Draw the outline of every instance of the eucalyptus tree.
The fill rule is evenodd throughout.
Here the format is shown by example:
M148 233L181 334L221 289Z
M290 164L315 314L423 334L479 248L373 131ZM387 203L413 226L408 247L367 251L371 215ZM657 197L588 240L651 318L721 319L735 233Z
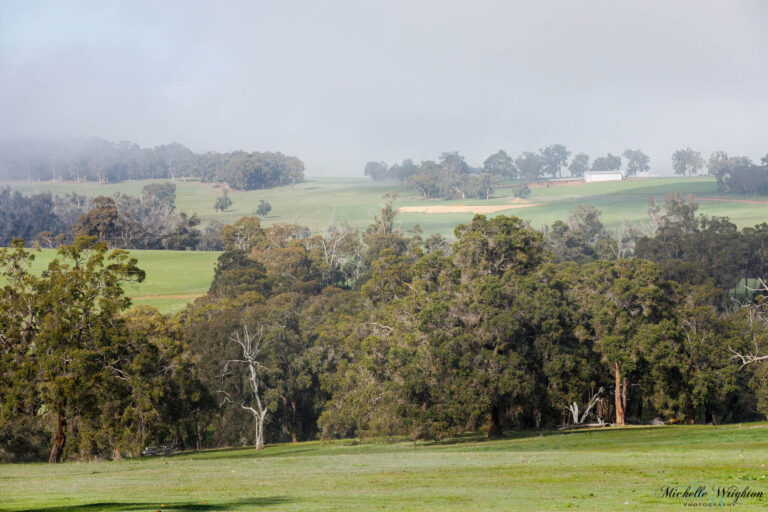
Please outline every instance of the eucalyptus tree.
M554 178L554 176L561 177L562 168L566 166L570 153L564 145L560 144L554 144L541 149L540 152L543 165L542 173L548 174Z
M648 172L650 159L645 153L640 150L634 150L628 149L624 151L623 155L627 160L626 172L627 176L634 176L641 172Z
M673 307L677 299L674 283L664 280L658 268L651 261L635 260L600 261L580 266L571 267L569 292L575 304L581 304L584 324L578 332L585 343L590 343L613 378L615 423L621 425L626 423L630 386L643 374L646 355L651 348L666 336L668 327L673 320Z
M590 169L589 156L585 153L578 153L572 157L571 161L568 167L571 177L581 177Z
M56 257L39 277L29 271L29 264L34 257L19 241L12 250L0 250L0 271L9 282L0 292L0 323L3 327L1 335L10 392L16 399L3 401L3 407L25 407L29 410L39 410L53 416L54 432L49 462L59 462L65 453L70 426L100 423L100 414L112 401L125 399L132 391L127 385L131 380L133 358L143 347L130 348L123 323L117 315L131 304L122 291L122 283L144 280L144 272L136 266L137 261L121 250L108 252L106 245L90 237L79 237L73 244L59 249ZM120 421L121 416L118 410L116 420Z
M688 176L697 175L704 166L705 162L702 157L700 152L695 151L690 148L674 151L672 158L672 163L675 174Z
M620 169L621 165L621 157L609 153L604 156L601 156L594 159L592 163L591 170L600 172L605 171L614 171Z
M499 150L499 151L488 157L484 162L483 168L486 173L496 176L502 179L508 179L516 177L517 171L513 159L503 150Z

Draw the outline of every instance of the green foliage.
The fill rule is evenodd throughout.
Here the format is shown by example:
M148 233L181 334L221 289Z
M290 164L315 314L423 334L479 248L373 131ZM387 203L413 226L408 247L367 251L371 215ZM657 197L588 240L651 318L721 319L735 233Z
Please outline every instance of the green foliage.
M64 455L65 448L76 454L90 455L92 450L103 456L108 449L119 450L122 436L130 415L122 405L131 395L131 388L125 386L134 376L133 359L144 347L128 345L125 330L116 315L130 305L120 289L123 281L143 280L145 274L125 252L117 251L107 254L106 245L83 236L58 251L59 257L50 262L46 271L39 277L28 272L28 262L33 256L19 242L13 250L3 250L0 256L3 274L8 280L0 298L3 303L3 338L8 346L5 368L11 385L3 402L3 414L32 414L42 409L54 418L55 432L50 460L57 463ZM106 438L92 439L89 448L82 444L90 431L105 434ZM109 406L115 407L112 414L106 414ZM67 445L67 436L74 439Z
M687 202L677 195L667 199L664 204L665 212L663 216L655 202L651 202L649 209L655 228L655 235L641 237L637 244L637 256L658 262L668 278L682 283L701 284L710 279L719 289L730 289L735 287L740 276L739 262L742 258L742 237L735 226L726 218L696 216L698 204Z
M214 206L214 210L218 211L223 212L230 208L233 204L231 199L228 194L226 188L222 193L222 195L217 198Z
M598 157L594 159L592 165L591 170L600 172L603 171L614 171L620 169L621 165L621 157L608 153L607 155Z
M70 180L74 182L91 181L101 183L113 183L129 180L154 179L175 179L179 177L197 176L207 182L226 181L232 188L250 190L297 183L303 179L304 163L298 158L270 152L265 153L237 151L230 153L219 153L211 152L196 154L180 144L174 143L153 148L141 148L138 144L127 142L114 143L96 138L52 141L22 141L11 144L4 142L0 148L0 166L5 180Z
M627 159L626 176L633 176L639 173L648 171L650 167L649 166L650 159L646 154L639 150L634 150L628 149L624 151L623 156Z
M556 176L561 178L561 170L566 164L571 153L567 149L563 144L554 144L541 149L540 151L543 164L542 174L549 175L554 178Z
M519 172L520 177L528 181L532 181L536 179L541 175L544 164L542 157L538 154L530 152L523 152L520 156L515 159L515 165Z
M513 185L512 189L512 193L515 198L525 199L531 196L531 191L527 184L523 183Z
M583 153L579 153L574 155L568 168L570 173L572 177L581 177L590 169L589 158L587 154Z
M700 152L695 151L690 148L674 151L672 158L672 164L675 174L690 176L698 174L705 164Z
M265 217L271 212L272 208L270 203L263 200L260 200L255 212L256 216Z
M504 150L499 150L498 152L488 157L484 162L483 168L486 173L505 179L515 178L517 173L514 161Z
M496 437L512 429L545 427L576 421L648 421L656 415L687 421L741 421L767 409L761 397L768 381L759 366L740 371L730 351L763 346L760 323L744 311L727 311L724 298L740 279L755 279L764 269L765 225L740 231L726 219L698 215L697 205L671 196L662 208L652 201L649 213L653 231L636 244L641 258L632 259L637 231L608 232L598 208L583 205L541 233L517 217L479 215L456 228L454 244L439 236L424 236L420 227L403 231L395 194L386 194L380 210L363 233L342 224L319 233L297 224L264 224L256 217L244 217L220 230L222 248L209 292L172 321L147 308L119 314L128 304L120 287L107 280L109 312L89 322L84 341L62 336L80 317L87 295L52 295L36 304L42 280L57 276L52 290L70 290L84 268L98 274L99 264L67 252L62 255L83 262L77 265L52 264L41 277L23 270L29 258L24 251L9 254L6 271L8 311L0 320L0 334L23 339L25 300L37 311L53 311L34 335L46 336L38 344L78 363L65 379L38 376L39 369L14 356L1 362L13 378L0 391L0 403L8 404L0 440L18 451L17 458L31 457L48 434L57 446L66 432L65 456L120 456L148 441L198 447L242 445L253 441L253 417L247 409L257 395L266 409L265 441L356 436L407 436L414 439L440 439L473 431ZM258 396L240 348L231 338L246 328L264 338L257 372ZM473 175L460 154L447 153L423 169L469 182L492 174ZM177 240L193 239L194 218L181 217ZM95 345L111 363L106 371L90 353ZM45 417L44 424L12 421L18 411L26 418ZM39 433L21 444L18 431L26 426ZM604 184L598 190L619 194L628 185ZM587 403L593 406L584 416L572 411ZM62 343L79 351L70 357ZM102 299L90 297L99 309ZM62 372L55 363L48 372Z

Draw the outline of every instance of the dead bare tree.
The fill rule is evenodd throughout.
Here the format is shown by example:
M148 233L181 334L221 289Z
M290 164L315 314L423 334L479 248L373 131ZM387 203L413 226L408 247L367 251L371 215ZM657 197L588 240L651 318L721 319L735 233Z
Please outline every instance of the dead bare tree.
M765 354L762 346L766 339L765 337L768 332L768 300L764 300L762 296L758 296L757 300L751 302L741 303L737 303L741 308L747 308L748 315L747 318L752 336L752 348L750 352L745 353L737 352L731 346L729 349L732 354L732 359L737 359L741 361L741 368L753 363L763 362L768 361L768 354ZM764 292L768 291L768 285L762 278L758 278L757 281L759 285L757 288L745 287L750 291L759 291Z
M596 393L592 395L583 412L580 415L579 404L575 400L573 403L566 406L566 408L572 415L573 424L578 425L583 424L591 411L594 407L597 404L601 401L605 392L604 388L601 387ZM599 425L603 423L602 419L599 415L597 417Z
M251 413L255 421L255 449L264 449L264 425L268 410L265 406L260 396L263 372L268 368L261 363L262 353L268 344L264 339L264 326L260 327L258 334L254 335L249 333L247 325L243 325L242 336L239 330L233 332L230 339L242 348L242 359L227 360L221 374L222 379L231 374L230 364L245 364L248 370L248 382L254 397L254 405L248 405L246 397L242 396L239 404L241 408ZM225 402L232 402L230 394L223 391L225 398Z

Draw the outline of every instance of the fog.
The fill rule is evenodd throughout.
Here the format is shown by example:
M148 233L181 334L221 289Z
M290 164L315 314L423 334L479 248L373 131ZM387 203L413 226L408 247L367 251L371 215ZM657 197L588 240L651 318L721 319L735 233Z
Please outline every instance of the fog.
M165 0L161 2L78 2L0 1L0 137L49 137L96 136L111 140L132 140L146 147L177 141L196 151L217 150L281 151L303 159L309 175L361 176L366 160L434 159L443 151L459 151L475 166L500 148L514 155L557 142L593 156L637 147L650 155L652 172L669 173L671 152L687 145L706 155L717 149L758 159L768 151L765 126L768 115L768 4L761 1L659 1L499 2L475 1L194 2Z

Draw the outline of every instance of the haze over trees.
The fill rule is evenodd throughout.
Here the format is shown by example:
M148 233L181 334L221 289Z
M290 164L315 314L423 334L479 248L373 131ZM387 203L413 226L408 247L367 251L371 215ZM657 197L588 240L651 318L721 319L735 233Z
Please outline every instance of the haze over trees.
M650 159L646 154L639 150L633 150L629 149L624 151L623 155L627 160L626 172L627 176L632 176L649 171L650 167L649 166Z
M600 172L607 171L614 171L620 169L622 163L620 157L609 153L607 155L598 157L594 159L591 168L592 171L596 171Z
M226 189L222 191L222 193L216 200L214 206L214 210L218 211L223 212L232 206L232 201L228 194Z
M151 179L176 179L184 177L197 177L206 182L224 182L234 189L247 190L267 188L283 185L292 185L304 178L304 164L300 159L279 153L234 151L230 153L207 152L198 154L177 143L150 148L142 148L137 144L125 141L115 143L96 138L78 139L36 140L0 140L0 180L48 181L52 180L89 181L101 183L114 183L128 180Z
M695 151L690 148L678 150L672 155L672 163L675 174L688 176L697 175L703 168L705 163L700 152Z
M589 156L585 153L577 153L572 159L570 163L568 168L571 176L576 177L582 177L590 168Z
M513 181L529 183L537 180L563 178L563 171L567 169L569 177L579 178L589 171L611 171L620 169L622 165L621 157L610 154L598 157L592 163L586 153L573 154L563 144L554 144L541 148L538 152L526 151L514 158L502 149L484 159L482 167L471 167L459 152L447 152L442 154L437 161L428 160L416 165L411 158L389 166L383 161L371 161L366 164L364 174L377 181L392 180L406 183L408 187L417 191L425 198L463 199L472 198L489 199L494 190L503 183ZM628 150L623 153L628 162L624 173L629 176L649 171L650 158L640 150Z
M389 166L384 162L367 162L364 174L375 180L395 180L403 182L426 198L487 198L503 183L513 181L529 182L562 177L564 168L568 170L568 177L581 178L588 171L614 171L621 170L626 177L636 176L650 171L650 157L640 149L627 149L619 156L609 153L591 160L586 153L573 154L560 143L541 148L538 152L525 151L513 159L505 150L500 150L486 158L480 168L471 167L463 157L456 152L442 154L438 162L427 160L416 166L411 159ZM686 148L673 153L671 161L675 174L689 176L699 175L706 165L707 172L717 178L719 191L724 193L745 194L768 194L768 155L761 160L761 165L756 165L747 157L730 157L723 151L714 152L708 161L704 161L699 152Z
M761 160L761 165L756 165L747 156L730 156L723 150L712 153L707 163L708 173L716 177L719 192L745 195L750 194L768 194L768 155Z

